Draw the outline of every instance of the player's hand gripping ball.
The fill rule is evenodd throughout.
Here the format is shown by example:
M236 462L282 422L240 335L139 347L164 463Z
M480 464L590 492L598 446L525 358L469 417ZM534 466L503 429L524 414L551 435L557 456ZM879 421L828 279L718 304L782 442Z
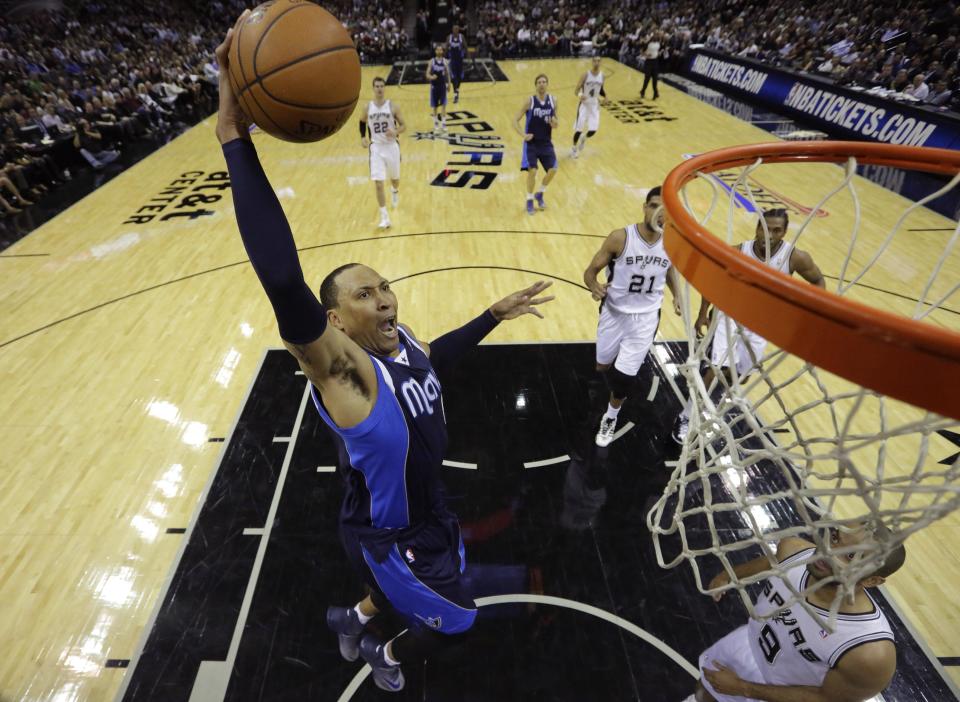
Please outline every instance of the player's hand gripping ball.
M360 89L360 61L350 35L334 16L320 6L306 0L270 0L258 6L241 21L234 31L229 52L229 74L232 87L246 116L262 130L280 139L297 142L319 141L336 133L350 117L358 101Z

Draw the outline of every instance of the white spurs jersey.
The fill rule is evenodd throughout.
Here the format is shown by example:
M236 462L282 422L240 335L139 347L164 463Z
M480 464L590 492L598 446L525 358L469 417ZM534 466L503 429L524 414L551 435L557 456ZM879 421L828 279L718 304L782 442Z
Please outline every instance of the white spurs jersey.
M395 129L395 119L390 100L385 100L383 105L377 106L375 101L369 101L367 111L367 124L370 131L372 143L387 144L396 142L396 138L389 138L387 135L387 129Z
M767 265L788 275L791 275L790 266L790 257L793 249L792 245L783 240L768 261L761 256L757 256L754 246L755 240L749 240L741 243L739 247L741 252L751 258ZM763 256L766 254L766 243L757 246ZM773 249L773 242L771 242L771 249Z
M792 245L783 240L768 261L756 254L754 247L755 240L751 239L740 244L738 248L745 255L753 259L791 276L790 265L790 257L793 249ZM743 327L743 333L750 338L760 339L759 334ZM717 310L720 320L717 325L724 325L726 316L723 312ZM766 244L761 249L761 253L766 254Z
M642 237L636 224L625 226L626 238L624 248L620 255L612 260L608 266L607 277L608 286L604 304L617 312L629 314L646 313L660 310L667 272L672 264L663 246L662 233L654 244L649 244Z
M593 105L597 105L600 97L604 81L604 76L602 70L595 75L591 71L587 71L585 80L582 89L582 93L585 104Z
M849 650L868 642L894 639L889 622L868 592L872 611L858 614L838 614L835 633L830 633L821 627L804 608L796 604L782 611L773 618L763 621L751 618L748 627L751 650L766 683L772 685L820 686L826 675ZM756 612L762 616L773 613L785 603L791 595L784 578L800 593L808 585L809 573L802 561L811 555L812 548L800 552L782 561L781 565L788 567L783 578L774 576L765 581L755 604ZM820 612L825 619L830 614L826 609Z

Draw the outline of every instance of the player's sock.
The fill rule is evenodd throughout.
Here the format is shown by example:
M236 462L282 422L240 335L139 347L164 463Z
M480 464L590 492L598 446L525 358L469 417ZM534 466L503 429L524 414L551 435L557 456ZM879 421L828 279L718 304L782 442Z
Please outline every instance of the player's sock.
M444 116L441 121L441 130L446 130L446 116Z
M620 411L621 407L615 407L611 404L608 403L608 406L604 416L608 418L616 420Z
M538 193L543 194L547 189L547 184L543 183L541 183L541 185L538 191Z
M384 206L379 208L379 212L382 218L387 218L388 216L388 212L386 207Z
M392 666L396 666L400 665L400 662L394 659L390 654L390 648L389 644L384 646L383 656L387 664Z
M368 616L363 614L360 608L359 604L353 608L356 613L358 618L362 624L366 625L374 616Z
M528 192L527 195L527 200L528 202L533 200L534 196L534 193L530 192Z

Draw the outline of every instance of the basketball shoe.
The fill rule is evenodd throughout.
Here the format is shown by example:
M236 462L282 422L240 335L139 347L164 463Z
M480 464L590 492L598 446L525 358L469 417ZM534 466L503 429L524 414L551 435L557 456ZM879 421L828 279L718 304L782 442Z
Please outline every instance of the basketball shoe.
M529 215L534 215L535 213L534 204L532 199L527 199L526 204L526 210Z
M356 661L359 656L359 650L360 638L364 630L364 626L353 608L331 606L327 608L326 618L328 627L338 634L339 648L342 657L349 662Z
M617 418L611 418L604 415L601 420L599 431L596 435L595 442L598 447L607 447L613 441L617 422Z
M545 210L546 207L544 199L544 194L541 190L541 192L536 192L535 197L537 204L541 210Z
M381 689L390 692L396 692L404 688L405 680L400 665L390 665L385 658L385 646L375 636L368 634L361 639L360 646L360 654L371 667L375 684Z

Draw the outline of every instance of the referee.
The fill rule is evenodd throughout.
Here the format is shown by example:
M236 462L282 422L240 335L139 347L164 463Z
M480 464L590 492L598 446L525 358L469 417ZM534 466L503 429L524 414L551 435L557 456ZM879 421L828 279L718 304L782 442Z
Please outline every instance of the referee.
M644 53L645 58L644 67L645 78L640 93L641 98L645 98L645 93L652 78L653 84L653 99L655 100L659 97L658 88L659 66L659 59L661 51L661 35L658 33L654 33L649 40Z

